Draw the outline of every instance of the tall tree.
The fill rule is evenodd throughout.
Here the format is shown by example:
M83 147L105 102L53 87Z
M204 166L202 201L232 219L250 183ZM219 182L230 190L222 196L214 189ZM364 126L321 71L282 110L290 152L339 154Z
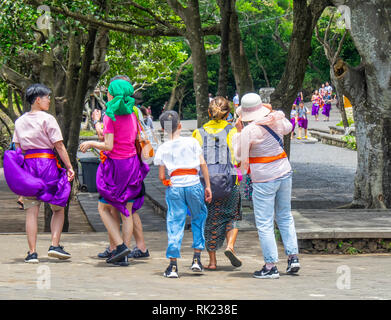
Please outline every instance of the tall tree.
M350 23L350 33L362 60L361 64L357 67L352 67L341 59L337 60L333 67L335 79L342 92L352 102L355 121L358 161L355 183L354 198L351 207L380 208L391 208L391 57L391 3L387 0L377 0L369 2L361 0L353 1L338 1L333 1L335 6L345 5L346 13L345 17Z
M280 81L276 89L271 96L271 102L274 108L282 109L285 113L289 115L292 103L297 95L297 93L302 85L307 65L308 58L311 54L311 42L315 26L324 9L330 4L329 0L314 0L310 1L304 0L293 0L293 28L284 72ZM285 148L288 154L290 153L290 139L288 135L284 137Z

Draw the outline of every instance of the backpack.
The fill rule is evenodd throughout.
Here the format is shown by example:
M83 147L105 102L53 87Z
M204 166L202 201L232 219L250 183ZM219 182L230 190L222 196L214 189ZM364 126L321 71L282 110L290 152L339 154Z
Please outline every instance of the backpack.
M212 201L228 197L231 194L236 181L237 171L231 161L231 154L228 146L227 139L228 133L234 127L229 124L223 130L216 134L210 134L202 127L199 131L203 140L203 154L208 167L212 196ZM200 172L200 180L205 188L205 182L201 170Z

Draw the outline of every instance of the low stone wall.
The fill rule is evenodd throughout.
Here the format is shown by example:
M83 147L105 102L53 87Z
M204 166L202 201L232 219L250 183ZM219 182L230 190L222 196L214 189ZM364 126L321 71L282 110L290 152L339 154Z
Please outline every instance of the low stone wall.
M316 254L349 254L372 253L391 253L391 239L298 239L299 249L301 253Z

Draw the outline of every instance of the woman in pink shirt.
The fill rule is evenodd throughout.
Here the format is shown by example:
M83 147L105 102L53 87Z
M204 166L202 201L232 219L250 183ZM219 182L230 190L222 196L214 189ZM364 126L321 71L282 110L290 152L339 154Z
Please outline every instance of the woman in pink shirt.
M241 168L251 175L251 179L253 183L253 197L255 219L264 258L265 264L261 270L254 272L253 276L257 278L278 278L279 274L275 264L278 260L278 254L274 231L274 217L279 228L285 248L285 252L288 256L288 264L287 273L297 273L300 267L298 256L298 244L291 209L292 170L288 159L283 147L283 136L289 134L292 129L292 125L282 111L272 111L262 103L260 96L254 93L249 93L242 97L242 103L237 112L240 116L236 124L238 132L233 138L235 158L241 161Z
M125 262L121 265L128 265L125 259L131 251L125 244L121 236L119 224L111 213L112 206L121 212L123 232L131 238L133 229L133 218L130 212L134 212L142 206L144 200L142 183L149 171L149 167L138 156L135 144L139 125L134 105L134 100L131 96L134 91L132 86L127 80L119 79L111 82L108 91L108 100L106 114L103 119L104 125L104 142L88 141L80 144L80 150L84 152L91 148L101 149L101 163L98 168L96 179L97 188L101 198L98 205L98 209L103 222L109 234L110 239L115 243L116 248L105 262L112 263Z

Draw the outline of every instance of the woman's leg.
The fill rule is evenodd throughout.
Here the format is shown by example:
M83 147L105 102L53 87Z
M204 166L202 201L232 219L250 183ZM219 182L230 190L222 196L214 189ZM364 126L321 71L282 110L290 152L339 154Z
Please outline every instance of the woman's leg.
M36 252L37 230L38 232L38 215L40 206L38 203L38 205L31 207L26 210L26 230L29 249L30 253L32 253Z
M298 246L297 237L295 229L294 220L291 211L291 198L292 180L292 176L281 180L281 184L279 189L276 194L276 220L281 236L285 249L286 255L291 255L298 254Z
M130 214L129 217L127 217L122 214L121 213L122 225L122 233L123 241L127 247L129 247L133 232L133 222L132 207L133 203L132 202L128 202L127 204L127 208Z
M139 214L136 212L134 212L133 217L133 231L136 244L137 248L144 252L147 250L144 238L143 231L142 223Z
M117 246L122 244L123 242L120 231L119 226L114 218L111 213L111 207L110 205L99 202L98 205L98 210L100 214L102 220L108 232L109 236L112 240L114 245Z
M205 268L210 270L214 270L218 267L217 266L216 251L207 251L209 256L209 262L207 266L205 266Z
M268 264L273 264L278 262L278 253L274 230L274 211L276 190L278 186L278 182L272 181L271 182L261 183L253 183L253 194L254 210L255 220L261 245L265 263Z
M236 240L238 232L238 228L234 228L227 232L226 236L227 240L227 249L232 249L230 250L234 251L234 247Z

